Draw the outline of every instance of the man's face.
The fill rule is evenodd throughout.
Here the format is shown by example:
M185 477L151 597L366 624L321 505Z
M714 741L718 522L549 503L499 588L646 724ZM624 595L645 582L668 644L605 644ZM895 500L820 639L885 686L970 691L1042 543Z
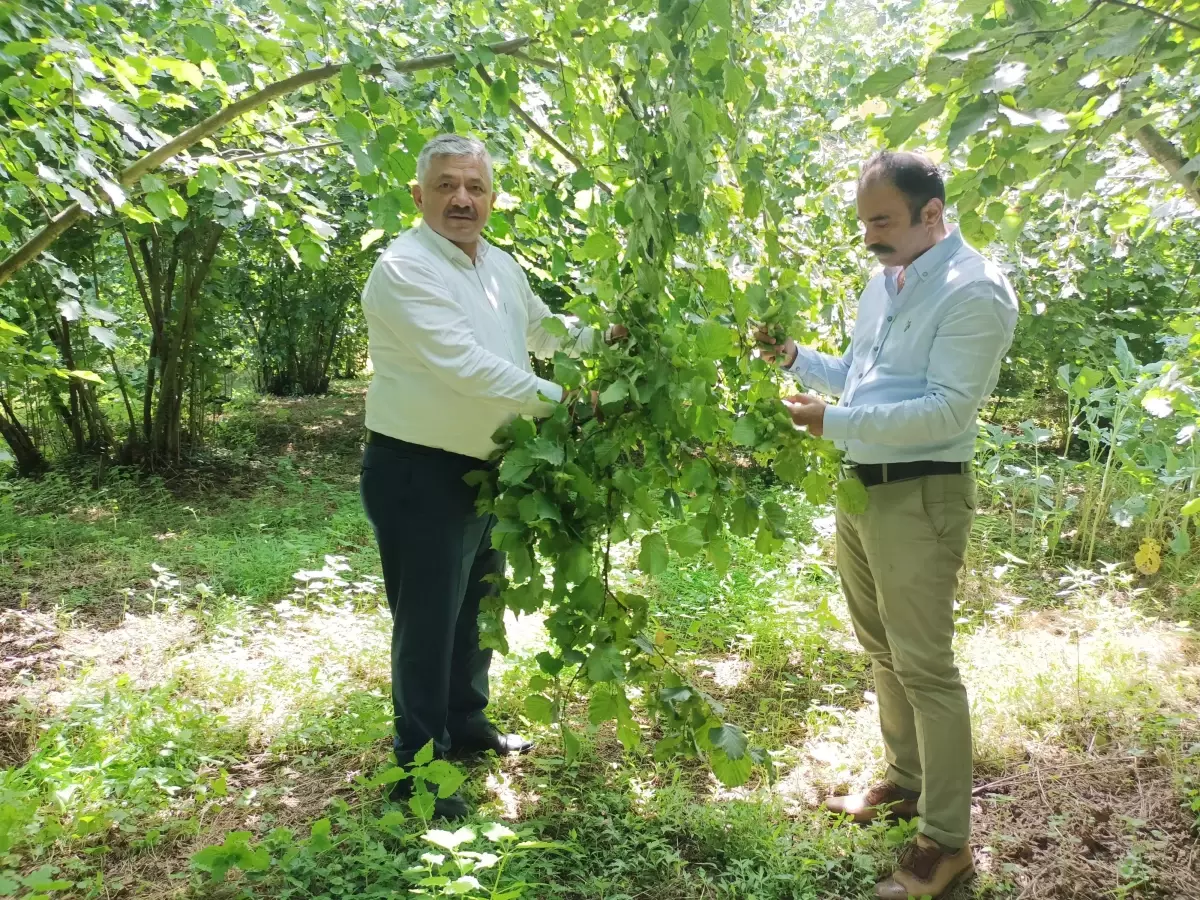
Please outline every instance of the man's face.
M482 160L472 157L437 156L432 159L422 183L413 187L413 197L427 224L437 233L456 244L471 245L477 242L488 221L496 196L493 191L487 169Z
M921 212L918 220L914 225L907 197L886 178L877 175L867 177L859 187L857 197L858 217L864 228L864 240L867 247L885 267L906 266L936 243L936 227L941 221L943 204L938 200L931 200Z

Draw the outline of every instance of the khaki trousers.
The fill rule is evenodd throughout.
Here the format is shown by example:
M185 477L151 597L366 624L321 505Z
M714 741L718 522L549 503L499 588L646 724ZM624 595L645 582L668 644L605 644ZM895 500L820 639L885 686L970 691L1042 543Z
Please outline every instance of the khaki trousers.
M837 564L856 635L872 660L889 779L901 787L919 792L920 832L950 848L965 847L969 836L972 782L972 742L968 698L953 657L954 599L974 516L977 491L973 474L950 474L929 476L868 487L868 507L862 514L837 513Z

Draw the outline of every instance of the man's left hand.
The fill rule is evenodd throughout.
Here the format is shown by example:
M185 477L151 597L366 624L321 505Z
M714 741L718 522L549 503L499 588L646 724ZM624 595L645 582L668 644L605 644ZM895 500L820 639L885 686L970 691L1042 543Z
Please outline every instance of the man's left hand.
M810 395L795 395L782 400L796 426L806 428L810 434L819 437L823 435L823 421L826 404L820 398Z

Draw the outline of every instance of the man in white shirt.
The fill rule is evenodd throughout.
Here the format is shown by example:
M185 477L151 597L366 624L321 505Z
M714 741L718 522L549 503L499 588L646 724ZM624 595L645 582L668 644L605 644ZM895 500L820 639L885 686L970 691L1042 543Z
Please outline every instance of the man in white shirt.
M542 327L553 314L533 293L523 271L511 256L481 238L495 201L490 156L480 140L445 134L428 142L419 155L413 196L424 222L397 237L377 259L362 296L374 372L366 400L367 445L362 466L361 495L380 549L388 604L393 617L391 656L396 758L404 766L432 739L437 753L525 752L533 745L516 735L502 734L487 720L489 651L480 648L477 620L481 599L495 588L486 577L504 572L503 556L491 546L492 517L476 513L476 488L466 485L464 475L489 466L495 430L517 415L546 416L561 402L574 402L559 385L534 375L528 355L593 348L601 336L564 318L570 336L565 342ZM437 800L436 814L449 818L465 816L467 804L456 795ZM412 785L404 779L392 791L393 800L410 795ZM623 326L612 326L610 338L624 337Z
M808 394L786 400L794 422L843 449L852 475L866 485L869 507L859 515L837 512L837 563L856 635L871 656L888 767L886 780L860 795L829 798L824 806L864 823L886 815L921 818L918 835L892 876L878 885L875 896L888 900L941 895L973 871L969 837L972 781L972 750L968 698L952 656L955 594L974 515L976 488L971 470L979 410L995 387L1001 362L1013 336L1019 306L1006 277L943 221L945 190L941 175L928 159L912 153L882 153L867 162L860 177L857 202L868 248L886 267L864 288L850 349L840 358L798 346L788 338L780 348L760 333L767 357L778 358L786 371L820 392L841 397L836 407Z

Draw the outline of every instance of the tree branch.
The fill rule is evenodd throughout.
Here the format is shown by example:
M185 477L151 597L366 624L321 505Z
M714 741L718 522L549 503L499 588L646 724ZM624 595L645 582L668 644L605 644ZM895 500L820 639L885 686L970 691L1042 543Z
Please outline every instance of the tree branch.
M1130 135L1146 152L1169 172L1175 182L1185 189L1187 196L1200 208L1200 180L1195 172L1184 172L1189 162L1172 143L1150 124L1144 124Z
M238 118L270 101L289 94L309 85L330 79L339 74L346 64L336 63L304 71L270 85L222 109L136 161L122 172L117 180L126 187L137 182L141 177ZM46 226L0 264L0 284L4 283L47 248L63 233L86 214L76 202L55 215ZM395 72L410 72L454 66L459 60L454 52L403 60L391 67ZM530 44L534 38L522 37L490 45L488 49L497 55L510 55ZM375 66L367 71L373 75L383 72L382 66Z
M1119 7L1144 13L1164 22L1170 23L1189 30L1200 32L1200 25L1183 20L1142 5L1124 0L1102 0L1102 2Z
M245 148L232 148L224 151L220 154L223 159L232 162L243 162L275 157L296 153L300 153L342 145L344 141L338 140L297 147L292 147L279 150L255 153L245 153L235 156L226 156L226 154L242 152Z
M510 110L532 130L561 154L565 158L573 164L577 170L587 172L588 168L581 159L542 127L510 97L509 102ZM476 70L482 79L489 87L493 84L493 80L482 64L477 64ZM596 184L608 194L612 196L614 192L612 187L596 178Z

